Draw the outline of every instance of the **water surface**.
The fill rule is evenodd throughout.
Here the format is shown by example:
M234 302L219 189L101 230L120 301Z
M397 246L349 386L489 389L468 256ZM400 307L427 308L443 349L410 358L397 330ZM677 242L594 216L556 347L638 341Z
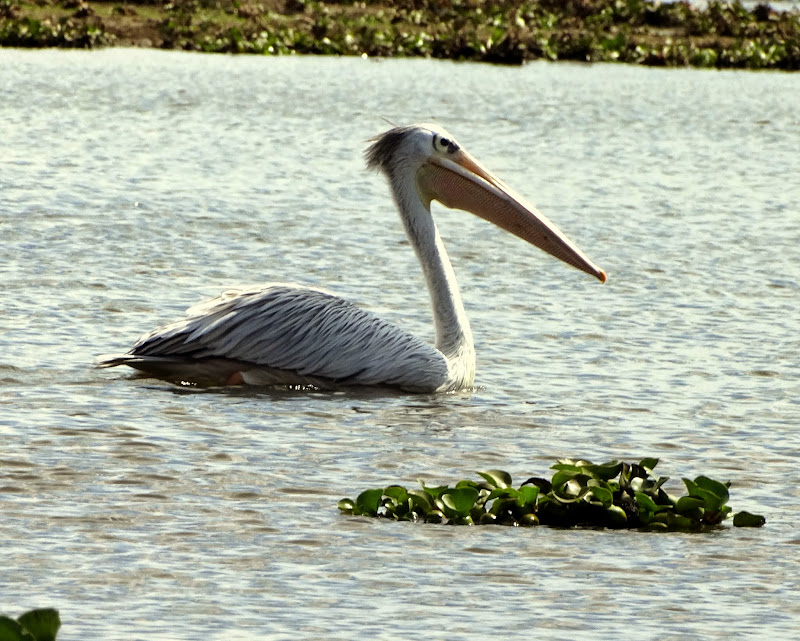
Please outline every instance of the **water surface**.
M429 61L235 57L125 50L93 52L1 50L0 55L0 435L0 538L3 542L0 609L13 616L34 605L60 608L65 639L95 636L106 639L307 638L597 638L792 638L798 628L800 353L800 187L800 85L795 75L540 64L508 68ZM387 127L382 117L398 122L437 121L507 182L533 201L610 274L605 286L466 214L438 208L434 211L459 276L478 349L477 391L443 396L187 389L91 366L96 354L126 350L140 334L180 315L186 307L233 284L280 280L322 285L431 339L427 293L382 179L363 170L364 141ZM682 476L708 475L733 482L731 505L765 513L768 526L696 535L548 529L454 528L341 517L336 500L387 483L451 482L497 466L522 481L564 456L630 460L657 455L676 493Z

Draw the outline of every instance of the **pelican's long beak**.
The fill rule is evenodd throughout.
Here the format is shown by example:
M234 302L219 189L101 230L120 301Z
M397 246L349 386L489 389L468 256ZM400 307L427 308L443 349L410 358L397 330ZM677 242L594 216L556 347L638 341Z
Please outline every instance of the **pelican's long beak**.
M605 282L606 273L585 256L562 232L539 211L514 192L465 151L458 150L447 156L432 156L417 172L417 183L421 194L429 200L435 199L447 207L464 210L485 219L536 246L555 257Z

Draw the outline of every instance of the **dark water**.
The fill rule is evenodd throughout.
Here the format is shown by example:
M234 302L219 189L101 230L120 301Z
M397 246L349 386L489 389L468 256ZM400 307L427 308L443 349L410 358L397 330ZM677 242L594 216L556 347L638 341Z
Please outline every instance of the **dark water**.
M774 74L536 64L517 69L438 62L303 58L241 58L146 51L0 51L0 58L0 493L0 610L12 615L46 604L61 609L64 638L144 639L281 638L550 638L798 638L798 603L800 358L800 76ZM90 366L97 354L127 349L139 335L232 284L279 280L320 284L431 338L427 294L382 179L363 170L364 140L386 128L381 116L402 123L431 119L447 127L467 149L540 207L610 274L604 287L465 213L435 210L460 280L479 350L477 392L444 396L191 390ZM338 498L387 483L453 482L480 469L503 468L522 481L564 456L629 460L656 455L673 491L680 492L680 477L704 474L733 482L731 506L766 514L768 526L698 535L427 526L345 518L335 509Z

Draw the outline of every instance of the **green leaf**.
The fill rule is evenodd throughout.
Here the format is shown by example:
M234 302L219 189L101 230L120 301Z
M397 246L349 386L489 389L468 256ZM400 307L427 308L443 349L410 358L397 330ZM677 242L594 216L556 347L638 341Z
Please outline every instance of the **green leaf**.
M563 504L574 503L580 501L589 492L589 488L581 486L581 484L574 479L570 479L562 488L554 488L550 495Z
M580 459L559 459L555 465L551 466L551 469L564 469L567 467L572 467L578 469L584 467L593 465L592 462L586 460Z
M59 614L57 610L50 608L44 608L42 609L35 609L25 613L18 618L18 622L35 637L36 641L55 641L56 635L61 625Z
M551 483L553 488L560 488L570 480L581 473L580 468L576 468L572 469L563 469L558 471L553 475Z
M338 503L338 509L344 513L348 514L352 514L354 509L355 505L352 499L346 498L342 498ZM0 641L2 641L2 637L0 637Z
M487 502L493 500L497 498L511 498L515 499L519 496L519 491L513 488L496 488L492 490L489 494L486 499Z
M659 477L657 481L653 485L651 489L651 493L655 495L660 488L669 480L669 477L662 476L664 477Z
M431 498L434 499L438 498L445 490L449 489L447 485L439 486L429 487L425 485L424 481L420 480L420 484L425 492L430 495Z
M590 493L607 508L611 506L613 502L613 493L609 490L605 488L601 487L590 487Z
M729 500L729 494L728 490L730 483L725 484L702 475L693 480L696 486L712 493L721 499L721 504L724 505Z
M497 498L493 503L489 512L498 516L502 514L513 510L516 505L516 498Z
M694 481L684 478L683 480L691 496L704 500L704 510L712 512L719 512L728 500L728 486L719 482L704 476L699 476Z
M583 472L595 478L607 481L618 476L622 468L622 463L614 461L613 461L599 465L588 465L583 468Z
M703 506L705 511L710 512L718 512L722 507L724 502L722 498L712 492L696 486L694 490L691 494L692 496L703 500Z
M354 512L354 514L358 515L377 516L378 510L384 490L380 488L364 490L363 492L357 496Z
M616 505L609 505L606 509L606 515L609 522L612 527L624 527L627 523L627 515L621 507Z
M36 641L32 634L28 631L17 621L5 616L0 616L0 641Z
M646 469L646 470L651 471L658 465L659 459L657 458L644 458L639 462L639 466Z
M583 474L579 474L568 481L563 487L563 493L568 496L583 496L588 490L588 483L593 480L589 477Z
M667 512L665 515L666 517L664 521L667 525L669 529L686 531L689 530L695 530L700 527L700 523L698 520L682 515Z
M418 513L424 516L433 508L433 505L431 497L423 491L418 491L412 490L408 492L409 500L410 510Z
M641 492L635 492L635 498L639 506L646 511L652 514L656 513L659 509L657 504L653 500L650 496Z
M467 487L463 488L456 488L445 491L440 496L442 503L449 509L456 513L461 517L469 515L470 511L473 507L479 495L478 491L474 488Z
M612 493L618 489L618 484L608 481L592 477L587 480L586 485L588 488L599 487L611 491Z
M402 503L408 500L408 492L405 487L398 485L392 485L387 487L383 491L383 495L392 499L397 503Z
M746 511L740 511L734 515L733 524L736 527L762 527L765 523L766 520L764 516L750 513Z
M529 485L519 487L519 493L517 499L517 504L521 507L527 507L534 508L536 504L536 500L540 491L537 486Z
M580 466L574 465L572 461L563 460L551 466L550 470L553 469L559 471L564 471L576 473L579 473L582 468Z
M512 483L512 477L507 472L500 470L489 470L482 472L476 472L493 487L498 488L504 488L511 487Z
M662 511L657 513L652 516L652 521L661 523L668 524L671 518L675 515L671 513L666 511Z
M675 510L678 514L687 515L692 515L691 513L704 506L704 501L700 498L689 496L682 496L677 502L675 506Z
M686 478L682 479L686 486L690 496L696 496L697 489L697 485L692 481Z
M463 487L470 487L474 488L479 491L485 487L483 485L471 480L466 479L462 479L455 485L456 489L459 489Z

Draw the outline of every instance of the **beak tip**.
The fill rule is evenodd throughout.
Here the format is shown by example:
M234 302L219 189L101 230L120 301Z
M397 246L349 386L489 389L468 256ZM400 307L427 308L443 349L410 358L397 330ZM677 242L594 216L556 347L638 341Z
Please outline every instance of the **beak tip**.
M600 268L598 276L597 274L597 276L601 283L605 283L607 279L607 275L605 271L601 269Z

